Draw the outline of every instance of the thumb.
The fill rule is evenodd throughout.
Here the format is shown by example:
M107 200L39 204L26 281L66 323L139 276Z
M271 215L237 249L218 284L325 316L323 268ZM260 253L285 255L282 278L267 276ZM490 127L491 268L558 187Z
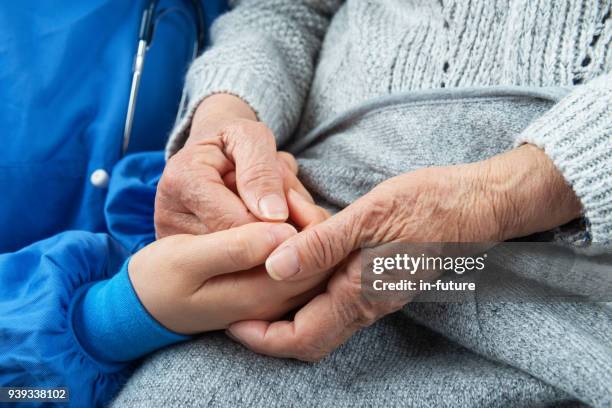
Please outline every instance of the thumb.
M248 270L262 264L270 253L281 243L298 232L289 224L259 222L261 223L253 223L210 234L193 236L185 235L175 235L155 242L157 246L164 249L164 251L158 250L155 254L156 256L148 256L159 263L160 253L164 254L161 258L169 265L168 269L190 275L196 281L204 281L218 275Z
M334 267L347 257L352 251L360 247L365 238L355 225L359 225L358 218L358 213L349 206L334 216L321 223L311 227L290 238L278 247L267 259L265 265L268 273L274 280L295 280L304 279L324 272Z
M254 215L263 220L274 221L285 221L288 216L288 209L285 197L283 183L283 172L277 160L276 142L272 133L263 123L251 121L244 121L227 131L223 135L227 153L233 160L235 164L237 190L245 204Z

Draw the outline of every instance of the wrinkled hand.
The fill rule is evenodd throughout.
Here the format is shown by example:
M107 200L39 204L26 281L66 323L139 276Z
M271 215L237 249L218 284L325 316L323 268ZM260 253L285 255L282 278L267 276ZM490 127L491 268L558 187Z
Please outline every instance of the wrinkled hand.
M316 361L324 357L344 342L356 331L371 324L383 316L400 308L408 300L369 301L362 293L359 248L374 247L393 242L498 242L511 238L549 229L569 221L580 214L580 206L575 195L543 152L532 146L526 146L480 163L419 170L387 180L330 219L287 240L268 257L266 264L268 273L276 279L296 282L311 277L340 264L327 286L326 292L316 297L300 310L292 321L269 322L265 321L245 321L231 325L228 334L256 352L281 357L289 357L307 361Z
M236 97L221 94L212 96L204 100L196 112L186 145L168 161L158 185L155 206L155 225L158 238L180 233L203 234L222 230L256 221L286 221L288 212L285 193L290 187L309 198L310 196L296 179L297 165L290 154L277 152L273 134L265 125L257 121L254 112L246 104Z
M323 274L296 282L278 282L270 278L262 265L268 255L281 243L298 232L292 225L278 223L253 223L206 235L175 235L158 240L141 250L132 257L128 266L129 275L138 297L149 313L164 326L177 333L190 334L227 328L231 323L247 319L276 319L306 302L323 290L327 275ZM324 210L305 199L302 195L290 189L288 198L291 220L299 229L307 229L329 217Z

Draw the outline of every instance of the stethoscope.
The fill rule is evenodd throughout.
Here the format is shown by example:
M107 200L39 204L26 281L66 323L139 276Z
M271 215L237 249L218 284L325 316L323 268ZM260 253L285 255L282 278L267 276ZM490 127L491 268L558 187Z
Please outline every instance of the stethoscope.
M137 51L134 58L133 71L129 101L125 121L122 150L123 156L127 151L131 135L137 99L143 70L144 66L146 53L152 42L157 21L163 14L173 11L183 11L180 9L169 9L161 11L157 16L157 6L158 0L150 0L142 15ZM190 0L195 16L195 22L197 34L193 49L192 60L196 58L203 49L205 44L205 28L204 11L199 0ZM177 117L178 118L184 109L186 94L183 92L179 106Z

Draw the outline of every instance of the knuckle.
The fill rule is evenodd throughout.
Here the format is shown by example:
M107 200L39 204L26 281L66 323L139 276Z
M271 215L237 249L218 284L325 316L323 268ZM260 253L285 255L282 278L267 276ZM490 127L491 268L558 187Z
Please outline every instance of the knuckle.
M344 237L347 237L346 244L347 245L346 252L358 246L358 242L361 237L364 236L364 230L367 234L366 226L365 228L363 218L368 218L368 214L363 214L359 209L356 211L349 211L345 219L338 227ZM325 209L324 211L326 215Z
M314 363L318 362L324 359L328 354L326 350L320 340L311 335L307 335L302 337L295 345L295 353L298 359L304 361Z
M233 232L233 235L224 246L225 250L225 254L235 267L239 269L244 265L254 259L255 255L253 247L242 231L238 230Z
M368 327L379 319L380 314L375 305L369 302L358 302L358 311L357 317L356 324L359 328L363 328Z
M230 151L230 152L234 150L237 140L240 140L244 132L244 126L239 122L232 122L227 124L220 129L219 134L220 137L225 150Z
M339 327L348 327L354 324L354 322L360 319L359 295L359 291L358 286L351 282L351 286L345 289L343 296L333 303L332 310L335 321Z
M287 170L294 174L298 174L298 165L296 160L294 156L291 154L287 152L282 151L277 153L278 157L283 165L287 168Z
M381 184L364 197L363 208L354 224L358 226L363 236L368 238L372 242L387 242L393 240L399 235L402 224L400 221L401 217L400 209L401 205L399 202L394 190L390 190Z
M276 143L272 132L264 123L246 119L242 119L240 120L236 120L226 125L222 128L220 133L225 142L228 142L234 140L245 140L244 135L250 138L255 137L258 139L262 139L266 141Z
M321 270L331 266L339 251L336 244L329 234L316 228L310 230L306 237L305 245L314 267Z
M197 145L193 146L193 150L186 159L188 160L188 166L195 169L202 167L204 164L215 168L221 168L228 167L228 163L229 161L223 152L222 147L217 145L217 139L213 139L209 141L202 141Z
M364 297L361 297L361 301L356 304L357 314L357 318L355 322L356 325L359 329L369 327L385 315L398 311L404 306L405 302L398 300L382 300L378 301L374 300L368 300Z
M177 154L168 161L158 184L158 188L160 191L170 193L176 190L181 183L181 174L178 163L179 163L180 159Z
M387 192L385 187L380 186L376 188L369 194L364 197L366 201L366 213L362 220L366 226L377 223L382 219L386 218L390 212L391 214L395 208L394 195L392 192Z
M272 132L270 128L262 122L250 121L247 123L245 131L249 133L256 136L258 139L262 139L268 142L276 143Z
M274 183L278 178L278 174L274 167L267 163L261 161L250 164L239 173L236 176L237 183L248 186L256 186L263 189L274 189L275 187Z
M362 296L362 288L359 278L352 278L344 288L341 295L333 305L332 309L335 319L339 326L348 327L356 329L361 329L369 326L379 319L381 314L379 310L379 304L369 300L364 296Z

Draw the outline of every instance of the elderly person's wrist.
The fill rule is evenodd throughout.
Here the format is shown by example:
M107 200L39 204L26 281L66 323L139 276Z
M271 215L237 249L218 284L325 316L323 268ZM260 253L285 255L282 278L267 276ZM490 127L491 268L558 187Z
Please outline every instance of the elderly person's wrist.
M234 95L225 93L217 93L209 96L202 100L195 111L186 145L191 144L211 135L217 130L236 120L244 120L257 121L257 116L253 109L244 101L240 98Z
M480 187L485 195L489 197L499 230L500 240L506 240L548 230L567 223L581 216L581 204L573 190L553 163L543 151L534 145L526 144L511 151L474 165L477 170Z
M353 333L403 306L409 299L404 298L378 302L368 302L362 294L362 270L359 257L354 251L360 248L375 248L387 243L402 242L496 242L549 229L567 222L580 215L580 204L573 191L543 152L534 146L526 145L512 151L481 162L451 166L426 168L388 179L329 219L288 239L272 252L265 264L269 276L276 280L291 280L296 282L317 276L339 265L327 286L327 291L302 308L293 321L269 323L260 321L244 321L230 326L231 336L256 352L283 357L292 357L307 361L318 361L348 339ZM329 318L326 312L330 310L336 311ZM326 316L323 325L320 316Z

